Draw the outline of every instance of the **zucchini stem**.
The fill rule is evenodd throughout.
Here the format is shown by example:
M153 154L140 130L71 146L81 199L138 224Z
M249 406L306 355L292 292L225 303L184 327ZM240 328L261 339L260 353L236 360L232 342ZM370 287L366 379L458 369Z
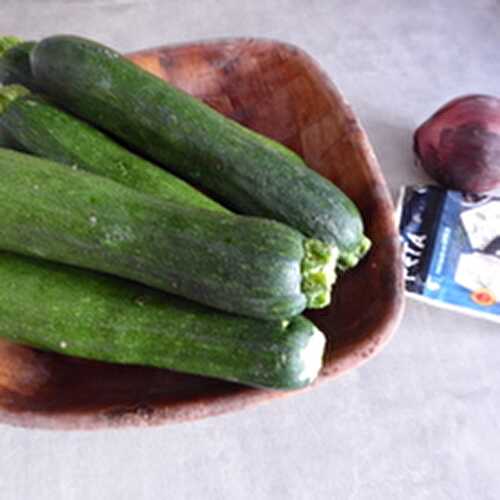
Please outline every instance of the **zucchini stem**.
M6 52L12 48L22 43L24 41L17 37L13 36L2 36L4 37L0 37L0 56L1 58L4 54Z
M6 111L9 105L17 99L21 97L29 95L31 93L26 87L16 84L8 85L0 88L0 114Z
M363 234L362 240L354 250L349 252L341 253L338 260L338 269L341 271L346 271L347 269L355 267L359 262L367 253L370 249L372 245L371 240Z
M331 287L335 283L336 277L335 270L339 253L337 248L315 239L306 239L304 242L304 248L305 254L301 264L302 278L302 291L307 299L307 307L314 309L326 307L331 302Z

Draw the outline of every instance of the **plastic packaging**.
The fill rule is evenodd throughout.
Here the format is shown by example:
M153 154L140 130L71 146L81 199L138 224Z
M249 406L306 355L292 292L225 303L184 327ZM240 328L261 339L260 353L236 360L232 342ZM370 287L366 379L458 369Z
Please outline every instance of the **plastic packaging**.
M405 287L408 295L440 307L452 309L468 314L500 322L500 197L491 195L472 195L433 186L408 186L402 189L398 205L398 216L405 271Z

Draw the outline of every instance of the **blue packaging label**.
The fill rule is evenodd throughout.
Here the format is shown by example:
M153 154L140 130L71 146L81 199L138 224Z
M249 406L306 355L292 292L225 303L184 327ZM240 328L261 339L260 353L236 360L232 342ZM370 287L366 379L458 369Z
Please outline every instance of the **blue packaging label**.
M433 186L413 186L403 188L398 208L405 272L405 285L408 293L436 304L494 320L500 321L500 197L484 195L470 195Z

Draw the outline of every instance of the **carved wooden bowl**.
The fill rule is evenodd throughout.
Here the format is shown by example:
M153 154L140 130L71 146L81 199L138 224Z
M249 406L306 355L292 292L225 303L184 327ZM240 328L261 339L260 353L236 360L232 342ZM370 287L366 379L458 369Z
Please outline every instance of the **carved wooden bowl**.
M128 56L137 64L203 100L221 112L245 125L281 142L303 156L308 165L333 181L355 201L364 216L367 234L373 240L373 248L368 257L354 270L341 277L331 307L310 315L328 338L324 368L316 384L324 382L358 366L379 351L391 336L401 316L403 302L402 276L392 202L379 166L364 132L349 106L330 80L310 57L296 47L273 41L253 39L232 39L145 50ZM239 409L291 393L260 390L207 378L179 374L166 370L99 363L43 352L0 341L0 421L24 426L64 429L148 425L195 419Z

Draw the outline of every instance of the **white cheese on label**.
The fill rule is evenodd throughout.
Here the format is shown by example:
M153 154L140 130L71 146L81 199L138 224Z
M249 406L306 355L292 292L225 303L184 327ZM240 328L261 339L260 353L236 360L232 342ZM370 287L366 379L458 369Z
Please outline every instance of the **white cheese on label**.
M494 256L489 255L482 253L477 252L469 254L463 254L460 256L454 279L457 283L471 291L475 291L483 289L488 289L496 299L496 301L500 301L500 259Z
M471 209L464 212L460 215L461 220L472 248L482 250L496 238L500 235L500 201L492 201L476 208Z

